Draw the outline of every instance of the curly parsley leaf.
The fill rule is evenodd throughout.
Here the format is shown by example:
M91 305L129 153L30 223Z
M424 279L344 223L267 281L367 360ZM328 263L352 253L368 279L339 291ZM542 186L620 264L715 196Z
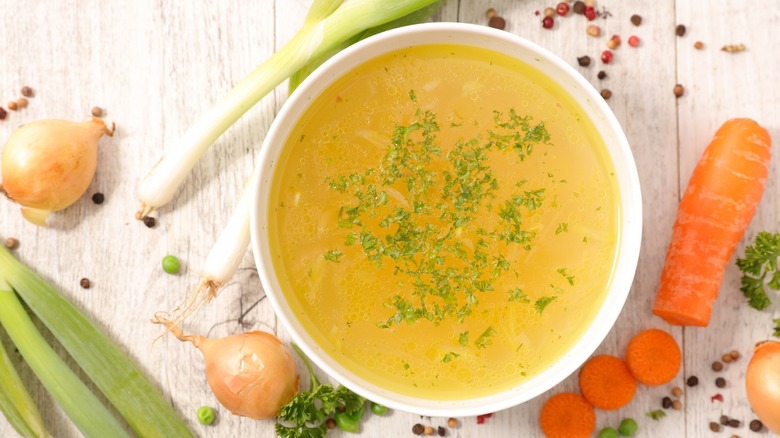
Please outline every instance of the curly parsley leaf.
M658 409L658 410L651 411L646 414L649 417L657 421L666 416L666 413L662 410Z
M780 290L780 272L778 272L778 257L780 257L780 233L771 233L763 231L758 233L753 244L745 247L745 257L737 259L736 264L742 272L740 289L747 298L750 306L758 310L763 310L771 304L766 288Z
M780 318L776 318L778 319L774 319L773 321L775 324L773 335L777 337L780 337Z

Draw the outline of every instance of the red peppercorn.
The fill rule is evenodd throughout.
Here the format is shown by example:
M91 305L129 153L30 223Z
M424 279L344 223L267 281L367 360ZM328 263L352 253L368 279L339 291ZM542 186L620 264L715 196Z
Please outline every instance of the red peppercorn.
M570 8L568 4L569 3L561 2L556 6L556 10L558 14L558 15L563 16L567 15L570 9Z
M595 19L597 14L594 7L586 7L584 11L584 14L589 21L591 21Z
M638 47L640 43L640 39L636 36L635 35L628 38L628 44L632 47Z
M604 50L601 55L601 59L603 63L608 64L613 60L613 53L609 50Z
M543 28L547 29L551 29L552 28L554 24L554 20L553 18L548 16L549 17L545 17L542 21L542 24Z

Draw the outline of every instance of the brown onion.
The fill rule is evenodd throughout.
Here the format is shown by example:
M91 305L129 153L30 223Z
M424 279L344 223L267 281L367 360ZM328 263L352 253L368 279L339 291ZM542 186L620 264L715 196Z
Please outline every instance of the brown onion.
M766 341L756 345L753 356L748 365L746 376L746 389L749 402L753 410L764 425L775 433L780 434L780 341Z
M2 185L0 189L10 199L22 206L22 213L25 218L38 225L45 226L47 217L51 212L61 210L71 205L79 199L87 189L93 179L96 170L98 141L104 135L113 135L113 127L109 130L103 120L93 116L92 119L84 122L75 122L57 119L49 119L32 122L21 126L13 133L4 146L2 156Z

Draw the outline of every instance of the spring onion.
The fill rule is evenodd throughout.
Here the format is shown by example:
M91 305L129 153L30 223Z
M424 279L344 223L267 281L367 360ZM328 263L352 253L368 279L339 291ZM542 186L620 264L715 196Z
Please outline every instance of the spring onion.
M141 206L135 217L140 219L169 202L194 165L217 138L263 97L281 83L312 60L328 52L342 42L366 30L392 21L438 1L434 0L353 0L342 3L335 0L319 0L313 6L315 13L306 16L311 18L290 41L242 80L186 131L177 144L167 150L163 157L157 162L141 182L137 193Z
M203 267L200 281L171 312L158 312L152 320L157 323L179 325L202 305L212 300L223 286L234 276L250 242L249 217L252 199L251 188L247 182L236 207L214 246L208 255ZM380 10L372 13L383 15L383 19L364 20L362 28L355 32L353 36L331 44L329 50L319 50L317 55L310 56L304 60L289 61L289 68L277 65L287 75L294 72L289 81L290 93L304 78L329 57L359 40L389 29L425 21L444 4L444 0L430 1L426 0L414 2L404 1L393 7L386 7L387 11ZM322 25L322 20L331 19L346 6L339 7L343 1L325 0L315 0L304 20L304 25L298 35L305 33L307 29ZM350 2L364 4L364 8L379 8L374 0ZM365 12L370 9L355 9L354 12L343 12L352 15ZM282 64L273 57L258 69L270 63ZM151 211L142 208L138 215L142 216ZM399 10L401 3L408 4L403 10ZM399 16L408 9L410 12ZM254 180L252 175L247 181ZM292 65L298 66L296 71ZM257 69L250 77L256 74Z
M101 402L57 354L38 331L15 294L0 276L0 322L32 370L44 386L83 434L88 437L118 437L129 436L121 425Z
M5 349L0 342L0 410L18 433L24 437L48 437L52 436L46 431L40 412L29 394ZM0 295L11 291L10 287L1 280L0 281Z
M123 417L138 436L191 437L192 433L155 386L129 356L84 313L45 280L13 257L8 250L0 245L0 274L55 337L95 385ZM106 434L102 436L117 436Z

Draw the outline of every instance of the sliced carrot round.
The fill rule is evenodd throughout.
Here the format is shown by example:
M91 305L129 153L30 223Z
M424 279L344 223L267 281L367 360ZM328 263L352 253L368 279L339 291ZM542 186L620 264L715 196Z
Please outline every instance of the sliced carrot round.
M595 430L596 418L593 406L578 393L563 392L550 397L543 405L540 416L540 422L543 433L549 438L569 438L590 437Z
M682 360L680 348L674 338L668 333L659 329L649 329L639 333L632 338L628 345L626 352L626 361L631 372L638 381L649 386L661 385L672 381L677 375L680 369Z
M600 355L592 358L585 363L579 373L579 383L580 389L585 399L595 407L606 410L614 410L623 407L633 399L637 386L637 382L624 361L617 357L609 355Z

